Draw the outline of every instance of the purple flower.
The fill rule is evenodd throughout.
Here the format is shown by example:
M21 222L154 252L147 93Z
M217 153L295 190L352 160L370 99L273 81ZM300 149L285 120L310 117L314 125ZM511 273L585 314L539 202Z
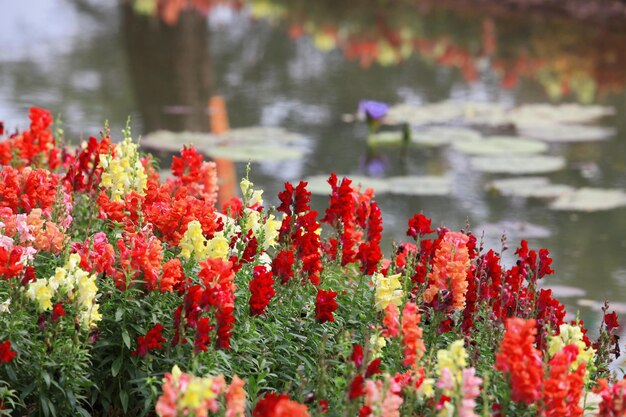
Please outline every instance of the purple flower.
M364 114L368 121L373 120L379 120L386 116L389 109L389 106L385 103L375 101L371 100L362 100L359 104L359 114Z

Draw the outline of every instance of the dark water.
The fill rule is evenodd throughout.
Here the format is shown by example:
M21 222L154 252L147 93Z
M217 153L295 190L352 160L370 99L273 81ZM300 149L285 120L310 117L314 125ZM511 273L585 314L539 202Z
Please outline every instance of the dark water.
M280 125L309 137L308 155L299 161L253 164L251 179L273 197L286 180L295 181L310 175L327 173L362 174L366 152L365 126L342 122L342 114L354 112L360 98L370 98L391 102L429 103L446 99L499 102L508 105L539 102L571 102L596 103L613 106L617 113L603 123L618 128L618 135L609 141L586 144L551 145L550 154L567 156L568 168L551 176L556 182L579 186L626 188L626 49L626 33L537 16L490 15L470 8L456 12L424 6L429 2L397 1L393 7L373 0L345 1L252 1L250 7L238 11L220 6L207 17L185 12L171 27L124 7L93 1L34 0L19 2L0 0L0 115L7 127L26 126L27 109L33 105L46 107L62 117L67 136L74 139L96 135L107 118L114 132L119 132L130 114L135 134L145 135L158 129L207 131L209 127L206 105L210 96L220 94L226 99L231 126ZM446 150L412 150L406 156L392 150L383 152L387 175L414 174L449 174L455 179L451 197L420 197L380 196L388 241L402 238L408 216L421 210L438 223L454 228L506 221L530 223L546 228L550 236L530 241L532 246L550 248L558 274L548 284L579 288L581 293L563 298L572 313L579 309L583 320L597 322L600 312L586 305L598 305L606 297L626 313L626 210L576 214L549 211L544 203L499 197L483 191L490 176L471 171L467 158ZM486 236L486 245L500 248L498 229ZM509 246L514 247L519 238L510 233Z

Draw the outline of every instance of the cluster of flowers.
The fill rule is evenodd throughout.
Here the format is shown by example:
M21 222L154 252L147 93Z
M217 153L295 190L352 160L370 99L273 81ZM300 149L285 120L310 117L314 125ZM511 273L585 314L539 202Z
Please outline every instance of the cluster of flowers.
M266 386L247 368L229 368L230 386L223 377L198 378L175 369L166 376L156 410L162 416L202 416L225 410L227 416L242 416L247 408L257 417L336 413L336 409L361 417L412 414L471 417L481 414L526 416L533 412L545 416L582 416L581 399L594 388L602 398L598 411L607 415L621 407L624 383L597 382L610 377L607 366L612 355L618 354L617 317L605 309L598 342L591 342L582 321L566 324L564 307L538 281L554 273L548 250L532 251L524 240L516 252L518 261L507 270L494 250L484 253L474 234L432 227L430 218L416 213L408 222L409 242L400 243L388 259L381 252L382 217L373 192L355 187L349 179L330 175L330 202L321 220L312 208L307 183L286 184L275 212L265 209L262 193L246 178L241 183L242 198L233 198L220 210L216 208L217 182L215 163L205 161L194 147L186 147L172 160L172 177L162 182L150 158L140 156L127 131L121 144L112 144L107 131L101 140L91 138L73 153L58 149L50 132L51 119L45 111L33 109L31 130L7 138L11 150L0 173L0 257L1 289L21 298L19 308L33 308L33 320L69 318L85 333L110 339L91 345L93 357L114 365L109 374L116 378L122 366L136 366L110 384L114 389L142 372L162 374L174 363L189 364L194 371L209 369L224 358L236 364L248 333L267 336L276 319L289 328L289 337L303 328L310 333L295 335L305 345L310 337L322 350L311 355L309 346L287 345L306 363L324 359L323 349L330 351L338 369L320 365L320 374L302 376L308 394L287 392L288 385ZM4 329L0 328L0 361L25 363L29 348L22 339L8 340ZM271 359L280 353L263 351L263 339L257 339L241 360L260 355ZM248 379L258 397L246 400L243 378ZM11 319L2 313L13 307L8 299L0 304L0 322ZM120 391L114 397L122 399L120 410L128 407L128 392ZM0 364L0 381L12 377ZM334 384L324 380L326 372L334 372ZM150 398L135 397L133 402L150 404ZM254 357L256 372L266 371ZM108 398L102 408L115 407Z

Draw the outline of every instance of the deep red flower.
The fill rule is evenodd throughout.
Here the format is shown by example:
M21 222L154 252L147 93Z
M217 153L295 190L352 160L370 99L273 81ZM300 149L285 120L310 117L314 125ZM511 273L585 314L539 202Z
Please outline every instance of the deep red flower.
M354 400L364 395L365 393L365 383L363 375L358 374L352 381L349 388L348 397L350 400Z
M361 367L363 360L363 349L361 345L357 344L356 343L353 347L353 351L350 357L350 360L352 360L357 368Z
M408 226L407 235L414 238L428 234L432 233L431 226L432 220L423 215L424 214L419 213L414 215L408 222Z
M610 332L615 328L619 327L618 318L616 312L611 312L613 313L605 314L604 318L604 322L606 326L607 331Z
M163 324L158 323L149 330L145 336L139 336L137 339L137 349L131 352L131 355L136 356L144 356L151 351L157 350L162 348L162 344L165 340L161 333L163 329Z
M56 322L60 317L62 317L66 316L66 313L63 307L62 303L56 303L53 308L52 312L52 316L51 318L52 322Z
M328 321L334 322L333 312L337 310L338 306L335 300L337 293L329 290L318 289L316 300L315 311L315 317L320 323L324 323Z
M377 359L372 360L368 366L367 367L365 377L368 378L373 375L381 374L382 372L380 369L381 362L382 362L380 358L375 358Z
M323 400L318 400L318 404L320 412L323 414L327 414L329 409L329 402L326 400L325 400L321 399Z
M16 353L11 348L11 341L7 340L1 343L0 344L0 363L4 362L5 363L11 362L16 355Z
M252 295L249 301L251 315L259 315L264 314L266 308L275 294L273 286L274 282L272 272L267 270L265 266L258 265L254 267L253 273L253 277L249 284L249 288Z
M272 261L272 270L274 275L281 280L282 283L286 283L293 278L294 274L293 270L293 266L295 262L295 256L293 250L281 250Z

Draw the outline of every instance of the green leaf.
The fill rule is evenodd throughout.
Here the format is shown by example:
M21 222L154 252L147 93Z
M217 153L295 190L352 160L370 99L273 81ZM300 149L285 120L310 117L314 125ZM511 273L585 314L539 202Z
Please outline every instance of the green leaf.
M113 361L111 368L111 370L112 376L115 377L118 375L122 365L122 360L124 359L120 356Z
M128 394L126 391L122 390L119 395L122 407L124 412L126 413L128 408L128 403L129 399Z
M124 343L129 350L131 347L131 340L129 335L127 329L123 329L122 332L122 336Z
M50 376L47 371L44 370L42 373L42 376L47 387L48 388L50 388L51 380Z
M116 322L120 322L121 321L123 317L124 311L122 307L118 307L115 314L115 320Z
M76 409L80 414L82 416L87 417L91 417L91 414L84 408L80 406L76 407Z

